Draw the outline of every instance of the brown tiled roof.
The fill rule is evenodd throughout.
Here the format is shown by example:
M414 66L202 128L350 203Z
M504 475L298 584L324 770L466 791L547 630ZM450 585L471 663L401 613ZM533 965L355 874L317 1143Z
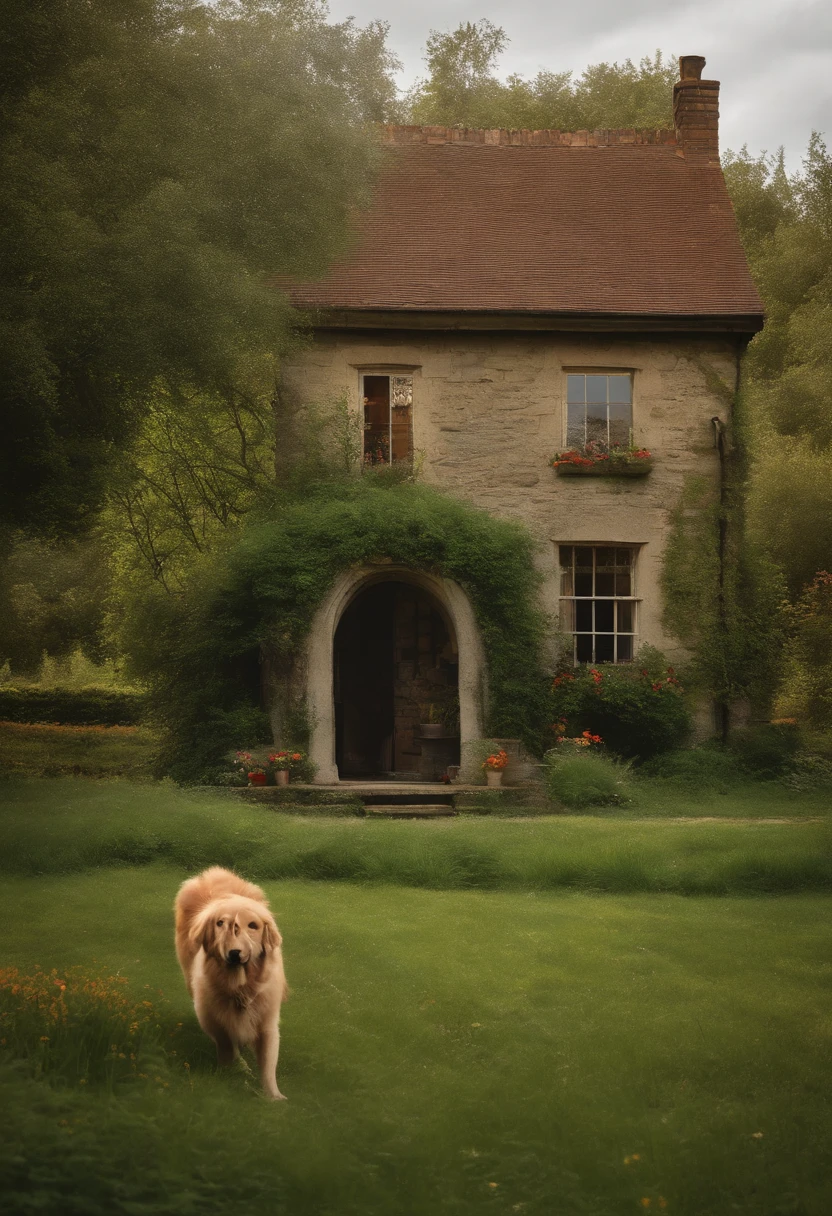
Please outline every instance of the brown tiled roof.
M762 306L746 264L720 166L679 146L674 132L479 132L440 128L387 128L381 172L370 208L360 217L351 251L322 281L295 286L291 294L297 306L314 309L543 314L604 317L713 318L753 330L761 324Z

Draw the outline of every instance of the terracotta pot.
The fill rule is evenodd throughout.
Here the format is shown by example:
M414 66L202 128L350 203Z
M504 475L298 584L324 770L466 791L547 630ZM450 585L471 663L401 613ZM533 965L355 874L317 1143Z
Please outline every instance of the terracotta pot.
M248 778L249 784L253 786L266 786L266 773L258 773L248 772Z
M502 784L503 770L485 769L487 786L492 788L501 787Z
M288 785L289 780L289 770L275 770L274 775L275 785L280 786Z
M420 725L420 731L423 738L438 738L443 737L444 729L441 723L436 724L432 723L424 723Z

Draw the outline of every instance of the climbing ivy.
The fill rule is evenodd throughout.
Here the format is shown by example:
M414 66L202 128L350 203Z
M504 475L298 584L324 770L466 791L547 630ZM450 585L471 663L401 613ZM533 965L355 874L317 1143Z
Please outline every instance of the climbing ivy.
M745 516L747 477L746 438L747 427L742 393L732 400L730 432L718 430L720 477L718 483L699 476L689 477L671 514L662 575L665 628L691 651L692 661L687 680L712 696L720 712L723 738L727 738L731 703L748 699L757 710L767 709L774 691L778 655L782 641L782 603L784 590L778 570L748 535Z
M132 604L125 644L134 672L149 685L151 710L163 734L162 767L178 780L202 780L218 767L226 750L268 738L268 722L259 707L259 652L266 646L278 665L293 658L304 644L313 614L341 570L381 558L457 581L468 593L480 628L488 663L489 713L486 729L494 736L519 737L534 753L541 753L551 717L549 683L540 658L547 622L539 606L534 542L522 524L498 519L429 487L371 474L322 484L287 497L267 515L252 521L220 552L194 569L180 597L169 597L151 588Z

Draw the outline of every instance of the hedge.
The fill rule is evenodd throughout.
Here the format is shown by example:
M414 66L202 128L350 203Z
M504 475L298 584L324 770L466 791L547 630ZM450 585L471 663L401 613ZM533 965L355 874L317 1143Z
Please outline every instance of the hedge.
M86 689L82 690L0 687L0 720L21 723L58 723L64 725L135 725L140 721L145 707L145 694L103 689Z

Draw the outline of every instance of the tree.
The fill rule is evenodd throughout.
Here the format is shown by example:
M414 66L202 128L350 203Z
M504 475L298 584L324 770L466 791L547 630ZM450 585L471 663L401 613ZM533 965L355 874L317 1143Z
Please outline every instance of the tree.
M676 71L674 63L666 62L661 52L641 60L637 67L630 59L622 63L590 65L575 82L571 72L540 71L531 81L514 74L503 83L495 74L496 62L509 41L504 30L483 19L476 23L464 23L451 33L432 31L427 42L428 79L418 82L408 97L410 120L415 123L536 129L557 128L565 130L631 127L664 128L672 124L671 100Z
M288 304L275 285L281 276L319 274L344 244L349 209L364 196L373 160L373 141L367 122L384 116L394 96L384 26L327 25L316 0L117 0L8 0L0 49L0 390L0 520L53 536L76 532L95 518L116 453L132 440L158 393L231 399L255 363L268 376L264 353L279 351L290 324Z
M752 536L769 551L784 574L793 602L821 571L832 568L832 159L820 135L811 138L801 172L786 176L782 156L750 158L746 151L726 157L726 176L735 205L749 261L766 306L766 326L750 346L745 366L749 412L753 422L749 511Z

